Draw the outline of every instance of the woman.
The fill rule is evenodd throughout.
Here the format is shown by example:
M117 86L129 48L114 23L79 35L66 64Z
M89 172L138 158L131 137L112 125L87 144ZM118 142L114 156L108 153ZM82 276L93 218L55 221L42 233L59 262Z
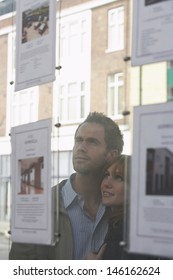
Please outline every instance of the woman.
M98 253L91 253L87 255L86 259L123 259L123 247L120 245L123 240L123 223L124 209L124 205L125 183L124 185L125 177L125 164L128 160L129 163L129 157L124 155L122 155L106 170L101 184L102 203L108 207L109 216L109 220L108 231L104 241L104 245L101 248Z
M121 155L106 171L103 179L101 185L102 203L108 208L109 214L109 218L108 231L104 241L103 245L98 252L94 253L89 253L86 257L86 259L95 260L101 259L114 260L126 259L137 260L158 259L151 256L140 254L134 254L126 252L123 245L126 238L125 236L127 228L124 222L124 213L126 204L125 199L125 184L127 192L129 188L130 170L130 156ZM126 214L126 219L128 222L127 212Z
M110 215L107 236L106 234L105 241L106 245L104 251L102 248L102 259L125 259L125 254L124 249L121 244L124 238L123 232L124 226L124 211L125 189L125 179L128 184L129 176L129 171L130 157L123 155L118 158L118 160L109 167L105 173L101 186L102 202L105 206L109 207Z

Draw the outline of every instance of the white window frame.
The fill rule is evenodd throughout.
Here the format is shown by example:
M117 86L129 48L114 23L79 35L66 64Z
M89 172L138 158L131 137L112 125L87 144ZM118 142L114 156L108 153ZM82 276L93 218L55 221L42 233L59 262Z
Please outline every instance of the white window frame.
M60 38L60 52L59 52L61 60L65 60L70 58L70 57L74 59L74 57L82 56L86 55L86 53L88 42L88 34L89 36L88 28L90 28L90 22L89 17L86 12L86 17L81 14L82 15L74 16L70 16L66 18L62 18L62 22L60 27L58 27ZM75 43L74 48L71 48L71 42L75 37ZM83 38L85 37L86 44L83 44Z
M107 52L110 52L122 50L124 49L124 7L122 6L117 8L109 10L108 13L108 47Z
M12 116L11 121L11 126L15 126L28 123L33 122L38 120L38 87L34 87L30 88L27 88L27 89L15 92L13 92L11 107Z
M16 32L9 32L8 35L8 52L7 73L7 105L6 110L7 114L6 133L8 135L10 131L12 126L20 125L26 123L32 122L38 120L39 95L39 88L38 86L15 92L14 84L15 78L15 43ZM21 109L20 111L21 106L25 106L25 111L22 117L21 113ZM16 107L16 113L18 110L18 114L16 114L16 119L14 119L14 107ZM25 94L26 98L24 102L21 98L22 94ZM31 106L32 108L32 113L31 110Z
M60 122L65 123L71 123L77 122L82 119L86 116L86 105L82 116L81 108L82 110L82 100L83 96L85 99L87 99L88 92L86 89L86 82L84 81L71 81L71 82L63 84L60 84L59 93L59 118ZM71 118L69 115L70 98L74 98L76 100L75 105L75 107L71 108L75 113L77 117ZM77 85L76 86L76 91L70 93L69 90L69 86L73 84ZM62 100L64 103L64 110L62 115L61 113L61 108L60 108ZM85 90L82 90L82 84L85 83ZM62 86L63 88L63 93L61 90ZM85 104L87 101L87 100L85 100ZM62 116L63 114L63 118Z
M61 124L72 124L80 122L85 118L89 111L90 105L90 87L91 65L91 11L87 10L77 14L68 15L61 18L61 27L60 36L64 41L64 48L62 52L60 42L60 51L59 49L59 45L57 40L57 50L60 55L57 62L62 68L57 74L57 78L54 83L54 87L53 92L54 96L53 105L53 119L57 120L58 118ZM74 98L77 97L75 106L76 107L72 109L76 111L76 118L68 118L68 105L69 103L68 98L69 96L68 87L70 83L76 83L77 91L72 95ZM76 34L76 38L78 47L78 51L74 50L74 53L69 52L69 34L70 24L75 24L75 28L71 34L72 35ZM60 113L60 99L63 99L66 105L64 105L64 118L61 118ZM84 115L82 118L80 112L82 108L80 101L82 96L85 96ZM81 92L81 85L84 81L85 85L85 91ZM64 88L64 93L62 97L61 93L61 89L62 85ZM83 38L85 38L85 43L83 42Z
M118 109L119 99L119 88L122 87L124 88L124 79L119 80L120 78L124 78L124 77L123 73L114 73L116 74L112 74L108 75L108 84L107 101L107 109L108 115L113 116L111 117L116 117L117 119L121 119L123 117L121 113L119 113L119 107ZM113 87L114 93L114 100L113 109L114 113L110 112L109 105L110 107L110 103L112 103L112 101L110 97L110 91ZM111 77L114 77L114 81L109 81ZM124 95L123 98L124 100Z

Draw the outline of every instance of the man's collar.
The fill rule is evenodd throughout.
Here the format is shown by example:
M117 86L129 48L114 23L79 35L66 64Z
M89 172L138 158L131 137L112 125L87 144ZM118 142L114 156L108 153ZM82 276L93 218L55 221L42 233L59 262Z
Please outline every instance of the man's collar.
M82 196L76 193L73 188L72 185L72 180L75 175L75 173L68 178L68 179L61 191L64 203L64 207L67 209L75 199L78 199L79 202L82 206L84 202ZM100 204L97 215L97 219L100 220L100 218L103 214L105 211L106 207L101 203Z
M64 201L64 205L66 209L74 200L78 195L77 194L74 190L72 186L71 180L72 182L72 176L74 176L74 174L72 174L68 179L66 183L62 189L62 196Z

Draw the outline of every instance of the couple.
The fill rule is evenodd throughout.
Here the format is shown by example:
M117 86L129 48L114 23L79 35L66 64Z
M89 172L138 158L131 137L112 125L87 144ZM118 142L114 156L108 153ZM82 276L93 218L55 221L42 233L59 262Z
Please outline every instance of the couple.
M105 237L108 231L108 223L110 229L109 216L110 216L109 209L111 208L104 205L111 206L109 200L113 199L114 192L103 189L103 200L104 206L101 202L101 195L100 186L102 182L102 188L107 180L111 182L110 169L105 175L103 182L102 181L103 175L106 166L109 166L118 159L122 152L123 146L123 137L117 124L102 113L93 112L89 114L87 118L78 127L75 133L74 139L73 156L73 165L76 173L72 174L69 178L53 188L51 192L58 194L59 204L57 211L59 211L59 218L55 222L55 227L59 228L59 240L52 246L34 244L12 243L9 259L38 259L42 260L46 259L73 260L78 260L87 259L90 254L94 252L94 256L98 258L102 258L108 249L109 233L107 236L107 246L104 250L103 255L103 247L99 252L99 249L105 241ZM117 215L116 219L122 220L122 204L115 213ZM115 177L117 182L121 185L123 182L123 176L122 172ZM123 186L120 187L115 191L120 194L123 201ZM109 259L109 256L105 257Z

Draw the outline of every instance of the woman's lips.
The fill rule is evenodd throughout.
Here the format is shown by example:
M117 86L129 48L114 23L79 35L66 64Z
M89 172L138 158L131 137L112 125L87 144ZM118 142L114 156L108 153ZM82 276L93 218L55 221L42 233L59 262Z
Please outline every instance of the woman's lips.
M103 197L107 197L114 196L114 194L112 193L107 191L103 191L102 194Z

